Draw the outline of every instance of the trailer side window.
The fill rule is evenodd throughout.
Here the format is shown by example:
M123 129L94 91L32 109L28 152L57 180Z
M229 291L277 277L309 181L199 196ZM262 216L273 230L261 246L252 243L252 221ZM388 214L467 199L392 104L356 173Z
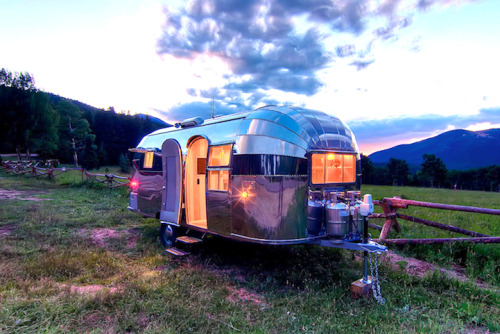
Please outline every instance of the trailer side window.
M228 191L229 187L229 170L214 169L210 167L225 167L229 166L230 159L232 147L232 145L224 145L222 146L214 146L210 147L208 167L211 169L208 172L208 190Z
M312 183L316 184L329 183L344 183L355 182L356 176L356 159L354 155L350 154L344 154L329 153L325 154L312 154Z
M208 189L211 190L228 191L229 179L229 171L227 170L211 170L209 172Z
M230 157L232 145L224 145L222 146L214 146L210 147L209 162L209 166L228 166L229 164Z

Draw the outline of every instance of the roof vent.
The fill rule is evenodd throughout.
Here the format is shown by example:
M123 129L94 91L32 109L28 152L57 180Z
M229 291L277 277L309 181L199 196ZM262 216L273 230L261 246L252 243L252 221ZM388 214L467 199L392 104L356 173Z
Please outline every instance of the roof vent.
M197 126L203 124L204 120L200 117L196 117L192 118L186 119L180 122L180 126L181 128Z

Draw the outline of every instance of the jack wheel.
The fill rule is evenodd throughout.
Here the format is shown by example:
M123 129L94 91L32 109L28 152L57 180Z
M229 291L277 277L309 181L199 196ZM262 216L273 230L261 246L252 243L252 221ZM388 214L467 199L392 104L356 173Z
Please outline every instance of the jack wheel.
M161 224L160 233L160 237L162 244L166 247L172 247L177 237L177 227L167 224Z

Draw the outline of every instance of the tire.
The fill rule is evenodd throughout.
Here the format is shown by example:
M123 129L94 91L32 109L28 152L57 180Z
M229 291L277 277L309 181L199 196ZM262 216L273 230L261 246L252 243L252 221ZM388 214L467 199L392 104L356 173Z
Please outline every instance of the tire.
M172 247L174 244L178 233L177 228L178 227L167 224L163 223L162 225L161 223L160 234L160 239L162 243L165 247Z

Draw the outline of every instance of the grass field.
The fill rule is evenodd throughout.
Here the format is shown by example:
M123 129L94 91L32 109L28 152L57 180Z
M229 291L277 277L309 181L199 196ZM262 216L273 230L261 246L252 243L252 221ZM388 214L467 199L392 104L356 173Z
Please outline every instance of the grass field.
M378 305L373 298L357 300L350 298L349 285L362 276L362 264L348 251L302 246L263 246L244 244L210 237L187 258L175 259L164 255L158 236L159 224L126 211L128 195L125 189L110 190L78 179L70 174L52 181L0 175L0 187L3 191L0 201L0 333L61 332L121 333L126 332L173 333L331 333L339 332L360 333L475 333L500 332L499 245L461 245L394 249L400 254L416 257L448 267L461 266L471 278L480 278L493 286L489 289L449 278L435 271L422 278L409 275L405 270L407 263L402 260L396 268L384 263L380 269L382 293L387 300L386 306ZM372 193L375 198L398 196L419 200L500 208L500 194L410 188L364 187L362 191ZM435 213L422 209L409 209L408 214L455 225L499 236L499 217L451 213ZM402 223L404 237L432 236L435 232L429 228Z

